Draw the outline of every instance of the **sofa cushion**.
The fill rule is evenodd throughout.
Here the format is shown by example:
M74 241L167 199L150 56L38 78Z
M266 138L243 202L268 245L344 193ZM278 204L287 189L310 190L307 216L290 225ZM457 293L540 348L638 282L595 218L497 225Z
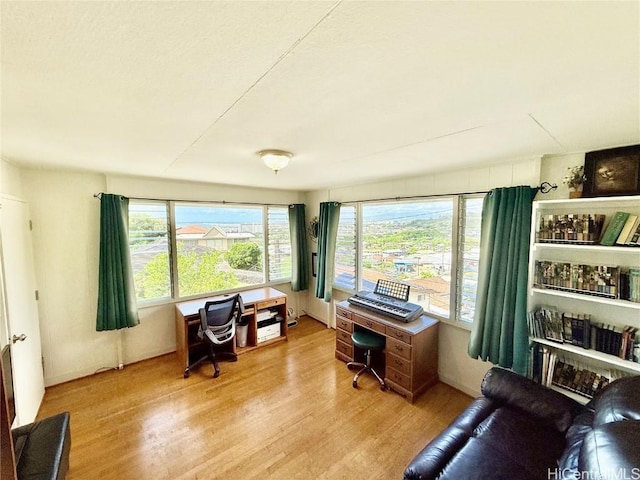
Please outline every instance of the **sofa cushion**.
M475 427L487 418L496 408L495 403L486 398L482 397L474 400L453 422L418 453L406 468L404 474L404 480L415 480L425 478L436 478L455 453L465 446L469 439L474 433Z
M580 455L579 468L580 472L588 472L588 478L615 478L625 479L640 478L640 421L636 420L608 423L598 426L585 436ZM583 474L582 478L586 478Z
M580 478L579 473L579 457L584 438L587 434L591 432L593 428L594 411L590 409L576 416L573 423L566 433L566 443L564 451L558 462L559 471L561 472L561 478L572 479Z
M560 393L545 387L527 378L505 369L494 367L488 371L483 380L481 387L482 394L494 400L522 410L527 413L551 425L560 432L566 432L572 422L574 417L584 409L579 403Z
M547 472L556 468L556 461L562 453L565 436L549 423L543 422L519 409L498 403L486 397L482 397L477 399L446 429L426 446L412 461L404 471L404 480L435 478L443 479L482 478L510 478L527 479L546 478Z
M640 382L636 376L632 376L619 379L613 382L601 391L594 400L593 404L596 412L594 425L602 425L607 423L625 420L640 420Z

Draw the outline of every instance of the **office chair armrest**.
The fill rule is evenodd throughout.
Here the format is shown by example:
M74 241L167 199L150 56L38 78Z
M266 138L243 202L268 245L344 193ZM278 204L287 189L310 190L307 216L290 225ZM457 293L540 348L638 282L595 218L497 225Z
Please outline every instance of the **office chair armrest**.
M204 335L213 343L217 345L221 345L229 341L235 334L235 329L233 326L229 331L222 334L223 335L216 336L212 331L208 329L203 331Z

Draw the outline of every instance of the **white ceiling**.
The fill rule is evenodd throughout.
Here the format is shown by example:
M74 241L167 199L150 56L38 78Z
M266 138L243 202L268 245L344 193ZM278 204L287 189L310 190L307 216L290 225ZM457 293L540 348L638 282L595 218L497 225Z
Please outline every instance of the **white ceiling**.
M552 154L586 151L640 142L640 2L600 2L262 1L192 2L174 1L1 1L1 7L1 156L15 164L296 190L311 190ZM255 152L269 148L287 149L295 154L291 164L276 176L262 165Z

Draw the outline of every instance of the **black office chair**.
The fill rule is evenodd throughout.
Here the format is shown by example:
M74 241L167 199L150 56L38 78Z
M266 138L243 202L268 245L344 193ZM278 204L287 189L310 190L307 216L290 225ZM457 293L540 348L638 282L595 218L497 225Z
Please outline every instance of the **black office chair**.
M236 329L236 322L240 321L241 317L244 312L244 307L242 299L239 293L224 299L206 302L203 308L199 309L201 324L197 335L208 344L208 354L187 367L184 373L184 378L188 378L190 369L194 368L207 359L214 365L214 371L213 378L219 377L220 371L216 355L216 347L232 341L235 335ZM230 356L232 361L237 361L237 355L232 351L219 351L218 355L226 355Z
M366 371L372 373L376 378L380 384L381 390L386 390L386 385L384 381L376 371L371 366L371 356L373 351L382 351L385 346L385 338L367 330L358 330L352 333L352 341L355 347L365 350L366 363L356 362L348 362L346 366L350 369L353 367L360 367L360 369L355 375L352 384L354 388L358 387L357 382L360 375Z

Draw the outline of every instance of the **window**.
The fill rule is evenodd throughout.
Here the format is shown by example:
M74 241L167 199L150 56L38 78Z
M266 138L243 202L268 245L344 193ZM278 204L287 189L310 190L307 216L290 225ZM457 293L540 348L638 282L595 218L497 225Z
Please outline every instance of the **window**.
M336 248L334 274L334 286L350 290L356 290L356 207L352 205L341 205L339 221L336 242Z
M269 280L273 280L282 279L291 277L292 268L291 259L291 244L289 226L289 213L287 207L267 207L268 245Z
M262 220L262 207L248 207L184 204L175 204L175 226L178 290L178 296L183 297L261 284L265 283L264 266L264 232Z
M460 218L460 228L459 257L457 277L457 319L462 322L469 323L473 322L477 283L478 267L480 250L481 212L482 214L483 197L464 197L461 203Z
M377 204L363 204L362 209L362 227L363 243L361 259L362 263L362 287L366 290L373 290L378 279L386 279L411 285L411 302L421 304L425 310L449 318L451 266L452 222L453 200L449 199L402 202L392 202Z
M129 243L137 300L142 301L156 299L166 299L171 298L170 252L168 230L168 214L166 202L153 202L130 200L129 207Z
M181 298L261 285L274 280L288 280L291 276L291 246L287 206L254 206L131 200L129 208L129 230L130 246L137 300L141 302Z
M461 196L382 202L364 202L354 205L341 205L336 247L334 287L355 291L362 289L372 291L378 279L386 279L411 285L409 301L421 305L426 311L445 318L454 317L463 322L472 322L479 251L480 219L483 200L481 196Z

